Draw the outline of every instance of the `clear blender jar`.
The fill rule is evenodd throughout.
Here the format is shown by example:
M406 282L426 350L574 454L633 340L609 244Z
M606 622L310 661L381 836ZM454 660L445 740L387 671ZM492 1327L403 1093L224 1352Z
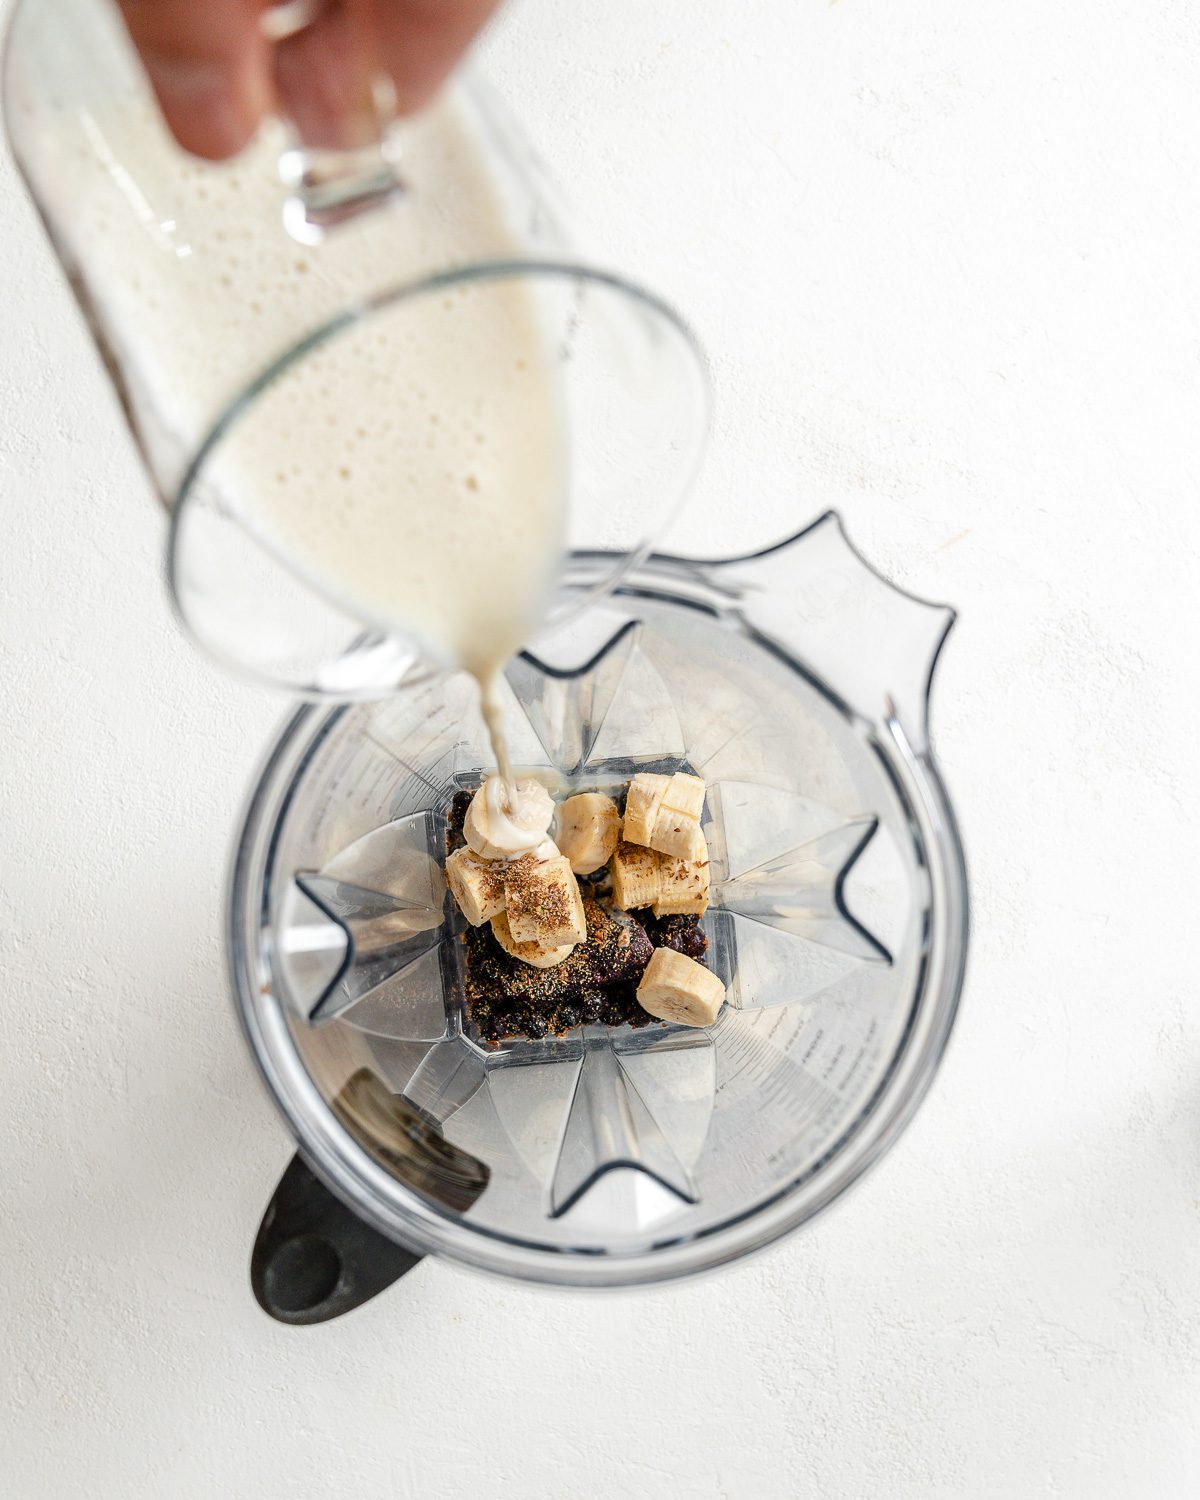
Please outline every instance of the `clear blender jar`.
M888 1150L929 1087L953 1025L967 953L967 889L956 824L928 745L928 689L953 613L894 590L857 556L832 513L767 554L712 564L652 557L583 618L550 632L509 666L507 708L517 763L566 792L616 788L637 770L689 769L705 777L713 901L704 921L711 964L728 987L728 1003L712 1028L582 1026L562 1036L488 1043L472 1028L461 985L461 922L442 882L447 808L456 789L477 785L490 762L466 678L446 676L370 705L300 709L274 746L252 798L235 858L229 904L231 977L250 1048L311 1169L357 1217L415 1255L436 1254L521 1279L589 1287L662 1281L719 1266L771 1242L812 1218ZM333 1271L355 1255L324 1222L319 1198L289 1213L275 1290L263 1265L263 1299L292 1296L295 1321L309 1321L348 1292ZM572 579L586 590L605 559L575 558ZM295 1260L330 1268L330 1280L306 1281Z

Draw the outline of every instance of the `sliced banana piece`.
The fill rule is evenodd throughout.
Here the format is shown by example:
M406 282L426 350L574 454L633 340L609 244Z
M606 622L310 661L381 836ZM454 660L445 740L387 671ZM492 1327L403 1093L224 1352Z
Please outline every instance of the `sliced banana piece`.
M568 798L559 805L557 812L557 838L559 848L577 875L591 874L600 869L612 857L620 837L621 819L614 801L603 793L581 793Z
M554 813L553 800L544 786L530 778L518 779L515 784L515 798L510 799L509 790L502 777L494 776L485 780L472 799L464 819L464 836L471 850L483 859L504 859L518 856L536 848L545 838Z
M661 887L661 856L650 849L623 841L617 847L610 864L613 904L624 911L652 906L659 898Z
M675 773L670 779L656 810L651 836L645 841L653 848L665 854L685 858L690 856L700 824L705 794L704 779L685 773Z
M468 848L460 848L447 857L445 865L445 877L454 899L467 922L478 927L505 909L505 864L480 859Z
M654 953L637 988L637 999L644 1010L659 1019L687 1026L701 1027L711 1025L716 1019L725 998L725 986L712 971L683 954L667 948L657 948Z
M513 957L537 969L546 969L554 967L563 962L573 951L574 944L553 945L536 942L518 942L514 940L506 913L501 912L491 920L491 931L502 949Z
M639 773L631 779L627 794L622 837L627 843L649 846L655 826L658 810L671 780L668 776L651 773Z
M549 948L586 941L587 932L585 915L577 881L568 860L561 854L541 862L530 855L508 863L505 873L505 902L508 921L513 939L519 944L538 943Z
M658 917L675 914L701 915L708 909L710 894L710 869L707 845L703 832L697 829L695 841L686 857L661 855L659 869L659 893L653 904L654 915Z

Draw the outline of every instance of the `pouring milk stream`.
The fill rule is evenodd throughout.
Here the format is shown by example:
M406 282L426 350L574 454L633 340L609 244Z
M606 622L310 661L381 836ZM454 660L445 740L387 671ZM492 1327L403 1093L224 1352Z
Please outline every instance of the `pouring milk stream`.
M513 777L505 735L500 690L504 665L533 634L545 609L561 554L566 500L566 455L562 412L555 386L555 352L540 321L536 293L529 281L514 278L474 282L415 298L384 328L391 338L371 361L378 370L380 355L419 380L395 426L346 454L334 484L304 481L331 472L318 453L305 457L305 443L336 444L340 435L321 408L327 390L353 391L355 379L376 379L371 369L354 370L363 352L355 341L336 341L303 371L290 397L312 411L290 413L286 469L266 430L263 448L241 446L233 481L247 508L246 521L296 567L360 618L416 638L432 659L470 672L479 684L481 710L500 775L487 784L487 807L493 836L512 858L544 845L553 807L540 785ZM483 170L476 171L469 211L480 243L502 243L505 226ZM429 243L437 239L442 213L415 196L404 204L405 231ZM460 173L471 149L464 137L457 146Z
M499 683L505 662L536 632L549 599L564 542L567 474L563 411L555 374L558 356L533 284L519 276L449 282L374 311L300 355L254 399L249 421L239 420L214 454L206 474L221 500L268 549L365 625L416 640L429 660L473 674L503 785L516 793L504 737ZM433 268L520 256L521 247L477 143L449 102L440 102L411 125L405 161L406 194L388 211L386 235L365 219L340 226L312 250L291 241L281 225L277 165L283 137L270 128L229 167L200 169L180 162L148 100L89 120L95 155L112 170L97 175L88 160L65 160L61 170L77 174L77 210L66 233L103 252L115 271L94 289L125 369L158 368L157 424L185 453L250 379L314 328L345 315L353 287L415 285ZM175 216L167 220L125 180L115 164L156 152L161 158ZM517 795L510 841L520 853L522 816ZM161 257L142 254L146 234L162 247ZM239 369L236 358L250 343L254 364ZM188 277L186 309L177 298L179 276Z
M541 787L513 777L505 737L500 690L504 665L534 633L546 608L563 546L566 470L562 415L553 379L554 355L539 321L536 294L527 282L516 278L469 285L449 295L423 295L408 306L393 358L419 372L422 402L399 421L395 440L361 445L339 468L334 488L304 482L304 474L329 473L328 464L300 459L301 479L279 484L278 454L241 450L235 488L250 497L247 521L296 567L361 619L415 637L433 660L468 671L479 684L481 709L500 775L488 784L488 807L494 836L514 858L543 843L553 806ZM333 345L303 381L302 390L319 381L344 389L353 374L331 366L357 357L357 347ZM317 442L331 442L328 424L315 426ZM292 445L289 472L298 461Z

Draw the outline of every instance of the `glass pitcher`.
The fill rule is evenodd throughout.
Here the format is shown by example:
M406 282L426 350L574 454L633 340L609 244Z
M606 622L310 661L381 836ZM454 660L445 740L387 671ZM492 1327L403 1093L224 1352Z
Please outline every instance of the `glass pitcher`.
M478 76L464 76L417 118L390 124L372 149L308 152L276 121L234 162L216 165L187 157L169 136L111 0L19 0L2 63L4 117L13 151L108 368L155 488L170 510L169 585L182 622L208 653L239 671L308 695L375 696L429 666L430 638L372 615L363 598L340 593L318 539L295 551L297 514L359 516L370 498L397 489L415 528L437 526L445 496L511 466L514 420L541 405L563 455L557 500L564 549L608 549L611 567L595 586L600 593L647 548L686 494L706 436L710 403L703 361L689 330L660 299L614 274L587 266L568 248L554 186L499 101ZM368 527L349 536L360 558L380 551ZM545 613L579 594L552 596L558 577L545 579ZM407 493L401 487L415 475L433 477Z

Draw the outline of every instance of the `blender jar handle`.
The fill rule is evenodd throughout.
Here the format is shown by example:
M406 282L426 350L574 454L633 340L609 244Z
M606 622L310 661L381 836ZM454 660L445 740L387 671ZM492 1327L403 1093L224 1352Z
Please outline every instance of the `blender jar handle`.
M251 1259L251 1284L257 1302L274 1320L293 1325L310 1325L328 1321L367 1302L412 1269L423 1257L406 1250L368 1225L322 1184L297 1153L282 1176L260 1224Z

